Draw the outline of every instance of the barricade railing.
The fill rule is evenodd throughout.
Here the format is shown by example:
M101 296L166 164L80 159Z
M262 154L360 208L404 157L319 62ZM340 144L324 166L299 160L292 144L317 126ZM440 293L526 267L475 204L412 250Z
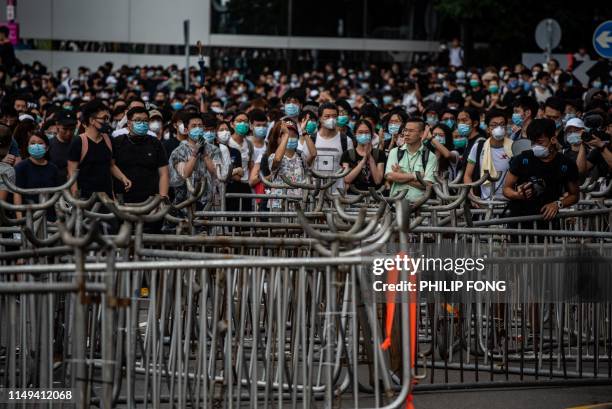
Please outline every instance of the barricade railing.
M394 300L376 300L368 287L373 255L390 257L399 253L440 255L451 248L457 255L469 250L470 257L484 256L501 265L522 265L515 275L530 274L529 263L556 262L571 248L594 250L607 261L612 255L612 204L608 198L609 181L588 182L588 191L572 209L562 209L553 221L543 221L541 216L507 217L504 201L485 201L473 196L470 189L492 179L487 174L470 184L440 181L426 185L422 198L412 204L403 199L404 191L387 198L382 189L362 191L352 188L344 195L330 189L341 173L330 176L313 172L310 181L298 183L285 179L273 189L303 189L300 196L286 194L249 195L225 193L224 198L284 199L283 209L269 211L257 206L250 212L210 208L196 210L195 203L207 187L187 185L191 196L178 206L155 196L139 204L122 204L100 193L86 200L76 199L67 191L74 179L62 187L42 191L20 190L7 181L8 190L41 196L40 203L16 205L0 201L0 321L15 324L0 331L0 384L9 387L73 387L79 390L79 407L99 406L206 407L274 406L312 407L315 400L323 400L330 407L346 400L349 407L404 407L412 392L439 388L553 384L610 383L612 377L612 304L551 301L537 304L517 297L481 300L416 297L396 305ZM162 234L145 233L147 224L162 222L176 226ZM51 208L58 220L47 220ZM504 269L496 265L493 276Z

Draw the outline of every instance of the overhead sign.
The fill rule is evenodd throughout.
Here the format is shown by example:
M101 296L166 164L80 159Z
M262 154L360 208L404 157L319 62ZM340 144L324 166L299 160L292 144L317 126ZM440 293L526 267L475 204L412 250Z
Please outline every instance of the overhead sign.
M543 50L549 53L559 45L561 40L561 36L562 32L559 24L555 19L548 18L541 21L537 26L535 32L535 39L538 46Z
M596 52L601 56L605 58L612 58L612 20L608 20L598 26L594 32L593 37L593 46Z

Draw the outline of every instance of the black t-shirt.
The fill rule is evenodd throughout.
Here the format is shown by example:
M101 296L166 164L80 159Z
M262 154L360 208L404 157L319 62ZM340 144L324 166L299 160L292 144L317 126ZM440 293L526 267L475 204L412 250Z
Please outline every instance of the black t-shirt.
M54 138L49 141L49 147L48 154L49 152L50 161L57 167L59 171L60 179L63 184L67 179L67 163L69 156L69 151L71 144L70 142L63 142L56 138Z
M166 140L163 141L163 145L168 156L169 157L176 148L180 145L180 141L174 136L170 136L170 138Z
M0 44L0 61L10 74L12 74L16 65L17 61L13 45L8 41L8 40Z
M88 198L93 192L105 192L111 197L113 196L111 168L113 157L113 153L109 148L103 138L97 143L89 139L88 144L88 150L86 155L81 163L81 155L82 143L80 137L74 137L70 146L68 160L79 163L78 167L79 171L77 181L78 187L81 193L81 198Z
M486 96L486 91L480 89L478 90L474 90L470 91L469 95L471 96L472 100L478 103L479 103L483 102Z
M610 170L607 163L604 158L600 150L596 149L593 149L588 152L586 160L594 165L589 174L589 176L596 179L600 177L610 177Z
M15 183L17 187L27 189L47 188L50 187L59 186L60 184L58 168L53 163L49 162L44 165L35 164L32 160L27 159L19 162L15 167ZM38 198L37 195L23 195L23 202L29 204L38 202Z
M369 166L369 162L366 162L360 173L352 183L355 188L361 190L366 190L370 187L378 188L381 184L376 184L373 179L372 172ZM353 169L364 158L357 152L356 148L343 152L340 163L348 163L350 168ZM381 151L377 149L373 149L372 154L377 164L386 162L386 155ZM351 160L351 151L353 151L355 160Z
M533 151L527 151L511 159L510 163L509 172L518 177L517 186L521 184L529 181L543 185L543 190L539 195L535 195L530 200L518 200L510 202L510 209L513 216L540 214L540 209L546 204L559 200L565 190L566 184L570 182L578 183L579 177L578 170L575 162L562 154L556 154L553 160L549 162L544 162L534 156Z
M149 136L137 137L126 135L117 136L113 141L113 147L115 163L127 178L132 182L132 186L128 192L124 191L123 184L115 179L114 190L116 194L123 194L125 202L130 203L142 202L151 196L159 193L159 168L168 166L168 158L165 150L162 144L158 139Z

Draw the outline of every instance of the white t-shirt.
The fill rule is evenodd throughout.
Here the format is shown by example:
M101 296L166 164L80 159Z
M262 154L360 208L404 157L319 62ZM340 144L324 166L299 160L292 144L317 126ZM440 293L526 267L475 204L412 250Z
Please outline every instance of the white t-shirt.
M230 136L229 142L229 146L238 150L241 152L241 156L242 164L243 174L241 178L241 182L248 183L249 175L249 161L252 161L254 159L250 156L249 147L249 143L246 138L243 138L242 145L240 145ZM255 156L255 154L252 155Z
M503 188L504 182L509 166L510 159L507 155L503 147L491 147L491 153L494 167L498 173L499 179L495 184L493 195L491 191L492 184L489 183L481 185L481 198L487 200L508 200L503 194ZM470 151L468 158L468 162L472 163L476 163L476 155L478 143L474 143ZM483 164L484 148L481 152L479 164ZM471 179L476 180L480 178L480 175L473 175Z
M253 146L253 155L254 159L253 160L254 164L260 163L263 155L265 154L267 148L267 144L263 143L265 144L261 147L258 147L254 145Z
M456 67L461 67L463 64L463 55L464 57L463 49L460 47L454 47L456 48L451 47L450 49L449 47L449 55L450 65Z
M340 133L337 133L333 138L327 139L321 136L319 132L317 134L315 146L317 151L317 155L314 161L313 167L316 171L323 172L327 172L331 174L336 173L342 168L341 159L342 153L343 153ZM343 178L339 178L336 183L333 190L342 189L344 186ZM351 139L347 137L347 150L353 149L353 143Z

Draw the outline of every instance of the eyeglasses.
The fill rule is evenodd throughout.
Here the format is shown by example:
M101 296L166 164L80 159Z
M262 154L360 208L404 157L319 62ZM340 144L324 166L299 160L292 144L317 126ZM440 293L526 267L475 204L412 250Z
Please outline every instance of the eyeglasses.
M493 123L489 123L489 127L492 128L500 127L501 125L501 127L505 126L505 123L497 123L491 122Z

